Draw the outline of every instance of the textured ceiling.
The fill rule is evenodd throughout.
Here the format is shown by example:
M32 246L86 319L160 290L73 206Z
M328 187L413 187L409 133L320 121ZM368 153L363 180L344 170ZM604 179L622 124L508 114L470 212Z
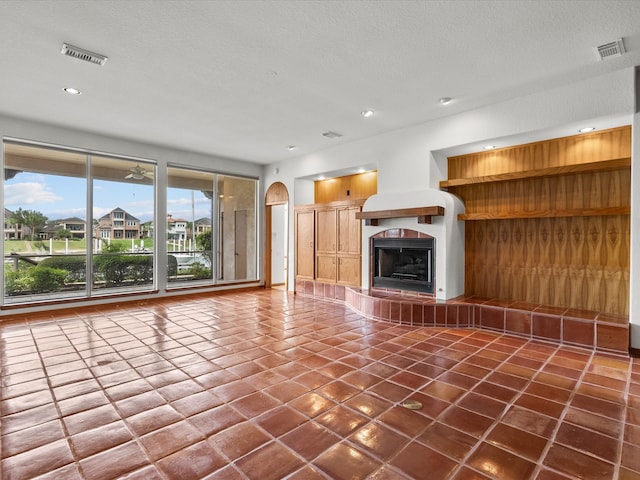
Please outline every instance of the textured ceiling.
M260 163L268 163L302 155L343 143L640 64L640 1L463 1L305 1L22 1L4 0L0 2L0 113L151 143ZM59 54L63 41L110 57L102 68ZM598 62L592 47L623 37L628 54ZM70 85L84 92L74 98L61 90ZM327 139L321 133L331 130L345 135L339 139ZM377 113L365 120L359 113L369 107ZM446 96L455 100L443 108L437 100ZM297 145L297 150L287 151L287 145Z

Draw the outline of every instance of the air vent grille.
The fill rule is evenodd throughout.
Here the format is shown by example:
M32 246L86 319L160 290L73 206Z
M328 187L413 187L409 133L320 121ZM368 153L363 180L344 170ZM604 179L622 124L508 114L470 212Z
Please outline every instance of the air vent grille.
M342 137L343 135L339 133L331 131L327 131L327 132L322 133L323 136L329 138L335 138Z
M618 39L618 40L602 45L594 47L598 60L602 61L608 58L617 57L622 56L625 52L624 44L622 39Z
M74 57L74 58L101 66L105 64L108 59L106 56L89 51L66 43L63 43L61 51L63 55Z

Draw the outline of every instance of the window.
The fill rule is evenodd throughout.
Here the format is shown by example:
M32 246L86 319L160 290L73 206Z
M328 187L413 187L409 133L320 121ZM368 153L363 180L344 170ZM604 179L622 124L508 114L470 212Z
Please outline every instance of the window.
M4 290L3 300L4 304L28 303L38 299L74 297L87 295L86 268L87 238L69 238L61 220L73 217L86 221L87 187L86 173L87 167L87 156L83 153L6 142L4 146L4 221L6 225L4 239Z
M166 169L166 202L167 218L157 224L155 198L156 166L153 162L15 141L4 141L2 190L4 199L4 234L0 241L4 244L3 281L0 299L1 304L23 304L41 301L91 297L131 292L146 292L158 288L174 288L192 285L212 285L257 280L257 180L184 167L170 166ZM167 254L167 271L158 279L156 265L157 241L162 241L162 252Z
M5 212L3 304L14 304L45 300L98 295L124 289L131 291L149 290L154 286L153 268L154 258L152 237L140 238L139 220L153 222L154 198L153 165L126 159L92 155L88 153L5 141L3 189ZM125 222L134 226L125 228Z
M217 180L218 203L217 214L218 229L217 234L218 254L218 276L220 280L231 281L257 279L257 220L256 216L257 184L256 180L224 175L218 175Z
M91 161L93 199L92 210L97 223L96 231L100 231L102 240L98 242L93 252L93 289L96 294L110 294L117 290L138 291L151 289L154 284L154 247L152 238L141 238L140 229L136 226L143 222L154 222L154 185L155 165L125 159L102 156L92 156ZM104 236L105 230L109 236Z
M257 279L257 221L256 217L257 185L256 180L179 167L168 167L167 209L167 237L168 267L167 278L170 286L182 286L185 282L220 283Z
M175 287L195 282L212 284L213 280L214 246L212 239L211 223L215 184L215 174L208 172L175 167L168 167L167 209L167 280L169 285ZM197 224L207 224L209 228L198 232L193 227Z

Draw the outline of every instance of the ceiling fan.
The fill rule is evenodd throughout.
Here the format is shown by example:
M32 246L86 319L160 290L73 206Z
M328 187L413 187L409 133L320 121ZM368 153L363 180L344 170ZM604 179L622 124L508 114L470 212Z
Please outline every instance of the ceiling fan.
M153 171L148 171L138 165L129 169L130 173L123 178L128 179L141 180L148 179L153 179Z

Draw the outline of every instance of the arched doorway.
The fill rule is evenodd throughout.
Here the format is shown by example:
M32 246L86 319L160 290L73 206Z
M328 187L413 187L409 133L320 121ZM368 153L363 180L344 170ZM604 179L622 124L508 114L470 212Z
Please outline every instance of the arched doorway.
M268 189L265 195L265 217L266 231L264 276L265 280L265 288L281 285L287 290L288 274L288 205L289 197L287 187L282 182L275 182Z

